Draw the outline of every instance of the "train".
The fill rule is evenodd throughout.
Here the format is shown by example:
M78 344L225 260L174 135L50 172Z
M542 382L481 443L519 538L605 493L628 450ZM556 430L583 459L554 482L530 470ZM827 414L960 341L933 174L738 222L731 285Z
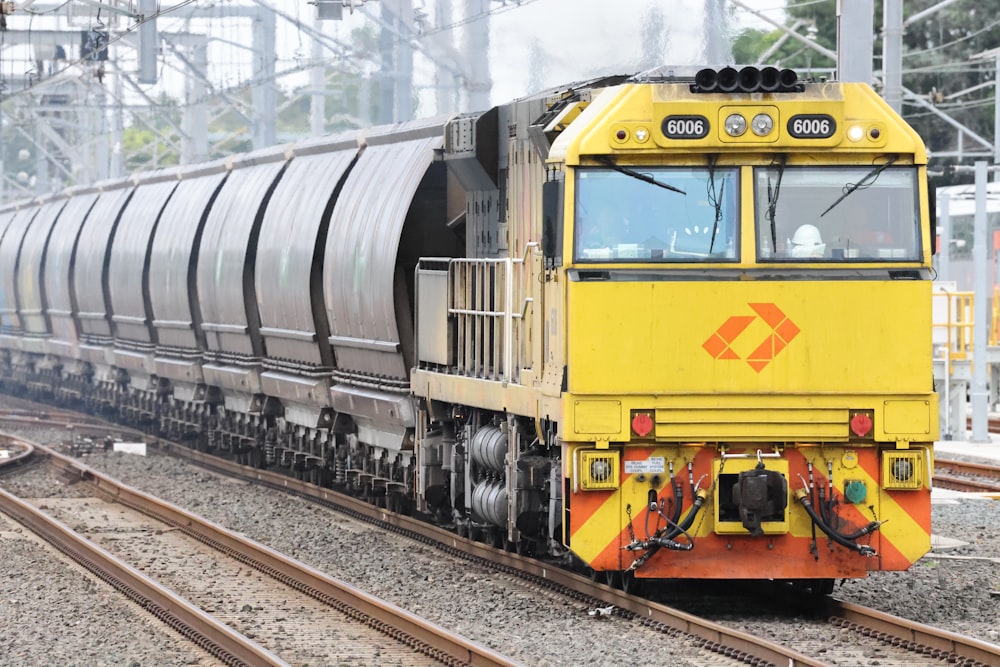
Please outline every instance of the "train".
M579 568L628 591L650 580L770 579L829 593L835 580L910 568L930 547L930 486L938 419L931 358L931 267L933 230L923 142L867 84L808 79L771 67L665 67L637 75L607 76L560 86L483 111L381 126L69 188L0 207L0 369L5 390L83 407L198 448L350 493L391 510L419 515L475 540Z

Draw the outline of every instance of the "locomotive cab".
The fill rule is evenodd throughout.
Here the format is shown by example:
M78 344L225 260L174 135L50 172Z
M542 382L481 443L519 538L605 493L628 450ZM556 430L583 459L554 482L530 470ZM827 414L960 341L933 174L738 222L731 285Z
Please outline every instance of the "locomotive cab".
M565 160L566 385L563 430L567 479L566 542L594 570L631 571L638 577L829 579L861 576L873 569L906 569L929 549L929 474L938 426L930 356L930 255L923 146L919 139L866 85L798 82L781 91L729 90L670 82L605 90L554 144L548 160ZM621 472L616 484L593 487L603 471L583 464L593 453L614 453Z

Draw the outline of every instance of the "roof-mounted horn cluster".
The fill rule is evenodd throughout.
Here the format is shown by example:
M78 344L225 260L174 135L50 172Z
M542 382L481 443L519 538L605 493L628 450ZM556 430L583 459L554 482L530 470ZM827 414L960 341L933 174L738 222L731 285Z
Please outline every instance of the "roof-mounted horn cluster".
M737 70L729 66L717 71L713 69L702 69L696 74L694 83L690 85L692 93L770 92L775 93L802 92L805 86L798 82L797 74L791 69L778 69L774 67L759 68L748 66Z

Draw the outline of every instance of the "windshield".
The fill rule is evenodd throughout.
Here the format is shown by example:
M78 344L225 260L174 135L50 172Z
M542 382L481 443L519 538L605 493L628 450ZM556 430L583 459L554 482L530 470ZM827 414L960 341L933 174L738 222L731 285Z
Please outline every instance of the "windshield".
M919 261L921 257L916 171L914 167L895 167L883 163L860 167L783 167L779 164L755 169L755 201L758 262L790 261L852 262L867 261Z
M633 262L640 263L737 261L738 171L733 168L617 167L583 168L577 170L576 185L574 257L576 262Z

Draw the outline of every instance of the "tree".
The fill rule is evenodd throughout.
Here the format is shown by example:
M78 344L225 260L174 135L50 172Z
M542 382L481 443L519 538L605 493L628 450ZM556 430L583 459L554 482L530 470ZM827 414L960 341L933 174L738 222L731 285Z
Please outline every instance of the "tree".
M996 48L1000 43L1000 21L977 0L959 0L933 14L908 26L903 35L903 86L982 137L993 138L995 92L994 85L995 59L970 60L971 56ZM920 134L932 156L932 166L941 169L955 162L957 158L939 155L959 150L958 131L924 105L904 99L903 116ZM796 32L807 34L819 44L831 50L836 50L836 0L822 0L818 2L787 2L786 9L789 25L800 22ZM788 39L776 50L766 63L794 69L806 77L835 66L831 60L795 40ZM754 62L781 38L781 30L752 30L740 35L734 46L736 62ZM883 1L874 0L874 67L877 77L882 67ZM907 0L903 5L904 19L937 5L941 0ZM964 136L963 150L981 151L984 147ZM953 172L948 171L940 185L948 184Z
M994 85L995 60L973 61L971 57L1000 45L1000 21L980 3L970 0L959 0L927 18L908 26L904 34L903 86L913 92L923 96L932 104L981 136L989 139L993 137L993 115L996 92ZM957 151L959 142L956 130L924 107L904 100L903 116L920 133L932 154ZM930 0L904 3L904 18L938 3ZM964 138L965 150L982 150L982 146ZM881 2L877 2L877 29L881 29ZM879 40L876 53L881 53L881 44ZM949 163L955 158L943 158Z

